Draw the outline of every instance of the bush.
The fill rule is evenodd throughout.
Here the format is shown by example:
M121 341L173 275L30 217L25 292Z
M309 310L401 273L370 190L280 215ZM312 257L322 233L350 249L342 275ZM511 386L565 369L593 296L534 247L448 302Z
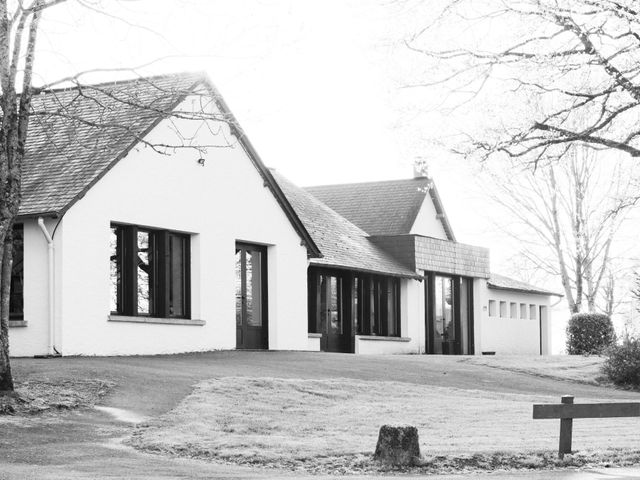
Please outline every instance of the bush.
M606 348L615 342L615 332L610 318L604 314L590 313L578 313L573 315L569 321L566 332L567 336L566 340L567 352L571 355L586 355L603 353Z
M602 367L602 371L610 381L617 385L632 386L640 386L640 339L626 339L622 345L613 345L605 351L606 358Z

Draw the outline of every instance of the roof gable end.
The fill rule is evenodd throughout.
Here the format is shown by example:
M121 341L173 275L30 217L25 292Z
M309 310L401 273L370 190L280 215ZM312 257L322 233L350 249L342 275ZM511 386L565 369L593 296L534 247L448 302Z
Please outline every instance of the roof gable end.
M311 257L320 256L320 251L257 153L221 96L204 73L181 73L44 91L34 96L23 174L22 199L19 216L24 218L44 215L61 216L79 200L162 121L169 117L186 97L202 88L211 94L225 120L277 201L301 239Z

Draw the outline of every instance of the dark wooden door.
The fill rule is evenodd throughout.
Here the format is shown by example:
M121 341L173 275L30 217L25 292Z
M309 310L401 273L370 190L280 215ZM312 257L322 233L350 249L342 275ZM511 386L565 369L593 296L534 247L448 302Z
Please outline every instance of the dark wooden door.
M267 252L266 247L241 243L237 243L235 252L236 292L236 349L268 349L267 288Z

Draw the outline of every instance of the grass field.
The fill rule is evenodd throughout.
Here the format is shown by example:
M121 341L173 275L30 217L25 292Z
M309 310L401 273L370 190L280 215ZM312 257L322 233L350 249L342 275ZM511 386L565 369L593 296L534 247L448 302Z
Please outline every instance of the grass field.
M527 468L557 465L552 452L557 448L558 420L532 420L532 403L558 403L558 397L525 395L409 384L389 381L376 382L347 379L319 380L232 377L204 381L175 409L136 431L131 443L142 450L240 463L334 472L366 469L375 446L379 427L386 423L407 423L418 427L425 463L440 456L440 463L456 463L475 455L480 463L495 457L495 452L505 452L498 466ZM577 420L574 424L574 449L582 452L584 461L613 458L617 449L629 449L621 458L637 460L639 420L634 419ZM532 456L530 452L547 452Z
M558 356L471 356L464 360L475 365L481 365L504 370L529 374L537 376L590 384L601 384L606 382L600 371L605 358L600 356L582 356L578 355L570 356L566 355Z

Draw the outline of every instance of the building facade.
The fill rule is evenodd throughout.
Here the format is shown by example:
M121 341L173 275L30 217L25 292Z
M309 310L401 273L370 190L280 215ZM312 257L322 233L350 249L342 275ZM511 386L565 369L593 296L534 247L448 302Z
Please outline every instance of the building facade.
M12 278L10 345L12 356L157 354L224 349L301 350L370 353L478 354L486 350L501 353L548 353L549 293L532 287L491 281L488 250L457 243L434 185L429 178L301 189L264 165L220 96L205 77L190 74L167 76L97 85L86 89L80 99L74 89L45 92L35 100L40 107L65 108L65 120L32 122L25 165L22 208L14 229L14 270ZM519 316L521 305L527 305L527 318ZM516 317L510 317L512 304L517 304ZM500 314L505 303L509 316Z

